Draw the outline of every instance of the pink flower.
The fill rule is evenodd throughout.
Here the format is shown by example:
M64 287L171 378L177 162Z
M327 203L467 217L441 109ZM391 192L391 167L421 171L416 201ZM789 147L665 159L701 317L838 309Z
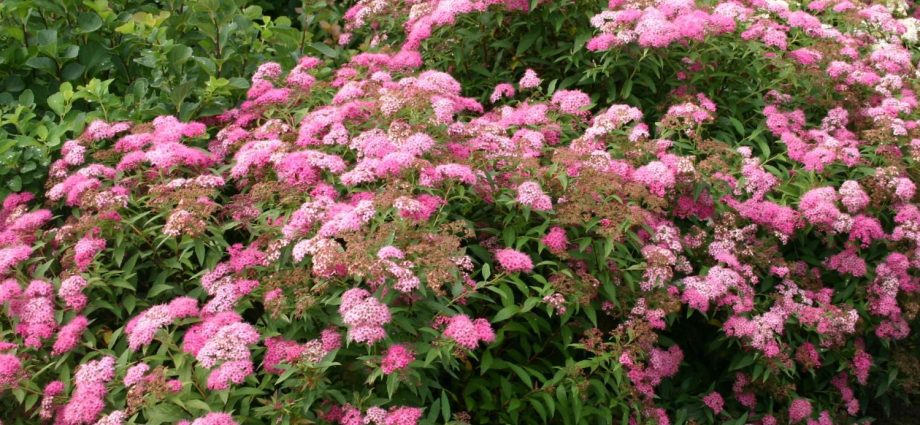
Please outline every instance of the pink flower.
M148 364L142 362L129 368L127 371L123 380L123 384L127 387L130 387L142 381L150 368Z
M58 291L58 295L65 303L68 307L76 311L82 310L85 306L88 300L85 294L83 294L83 290L87 285L86 279L79 275L73 275L62 281Z
M579 90L559 90L554 93L550 102L555 105L564 113L577 115L586 113L586 108L590 105L591 101L590 96Z
M153 340L157 331L161 328L173 322L175 318L171 313L169 307L161 304L152 307L139 314L129 321L125 328L125 332L128 336L129 349L136 351L140 348L150 344Z
M527 206L536 211L548 211L552 210L552 201L550 197L543 192L539 184L535 182L529 181L518 186L516 200L523 205Z
M29 258L32 252L32 248L27 245L15 245L11 247L0 248L0 277L5 276L9 273L12 268Z
M489 343L494 341L495 336L490 324L486 320L481 318L474 321L464 314L460 314L450 318L447 326L444 331L444 335L467 349L474 349L478 346L479 342Z
M490 102L495 103L499 100L504 97L512 97L516 94L513 85L507 83L503 83L497 85L492 93L490 97Z
M716 392L712 392L703 398L703 402L716 414L722 413L724 406L724 400L720 393Z
M193 420L190 425L238 425L238 423L232 419L231 415L224 413L209 413L203 417Z
M123 425L127 419L127 415L122 411L116 410L103 417L96 422L95 425Z
M130 129L130 124L125 122L119 122L110 124L100 119L96 119L89 124L84 131L84 135L89 139L93 141L97 141L111 138L117 134Z
M106 247L106 240L87 235L80 240L76 245L74 251L74 260L79 271L85 271L93 261L95 256Z
M398 370L407 368L410 363L415 360L415 356L412 350L406 346L401 344L390 345L382 359L381 368L384 374L388 375Z
M53 287L45 281L34 280L29 285L24 293L23 303L20 308L14 309L14 315L19 317L20 322L16 327L17 333L23 336L27 347L40 348L43 340L51 337L58 326L54 314Z
M812 369L821 366L821 358L814 345L809 342L804 342L797 348L795 357L797 362L801 364L806 370Z
M862 215L854 217L850 230L850 241L860 241L862 247L866 248L875 240L883 239L886 236L880 222L875 218Z
M638 182L646 185L651 193L661 197L665 196L666 192L674 186L676 182L675 173L663 163L659 161L653 161L637 169L633 174L633 179Z
M54 398L63 393L64 389L64 383L56 380L49 383L44 387L39 416L43 419L47 420L52 418L57 409L54 403Z
M541 80L533 70L528 68L525 72L524 76L520 80L518 84L521 89L528 89L532 88L537 87L541 84Z
M511 273L518 272L531 272L534 267L530 256L520 251L508 248L497 250L494 255L496 259L503 270Z
M114 378L115 357L108 356L99 360L95 360L82 364L78 369L75 375L75 389L70 400L61 412L63 421L68 425L86 425L94 423L105 406L106 384Z
M76 316L66 325L61 328L58 333L57 339L53 345L52 354L56 356L70 351L78 345L81 337L88 326L88 319L84 316Z
M852 361L852 366L858 382L862 385L867 385L870 369L873 363L872 355L860 349L856 351L856 352Z
M283 370L275 366L282 363L294 363L303 353L304 347L294 341L288 340L277 336L265 339L266 351L263 361L263 366L267 372L277 374L283 372Z
M809 400L803 399L795 399L790 405L789 409L789 413L790 423L798 423L804 419L809 418L812 414L812 406Z
M400 407L390 411L385 418L383 425L416 425L421 417L422 413L422 410L418 408L408 407Z
M332 328L325 328L321 333L320 341L321 339L322 349L326 352L330 352L337 349L341 348L342 344L341 339L341 335L336 329Z
M0 354L0 388L16 386L21 377L20 373L22 366L20 359L14 355L10 354Z
M848 180L841 185L838 191L840 195L842 204L846 207L848 212L852 214L857 213L867 206L870 200L868 196L861 187L858 182L852 180Z
M380 302L366 291L359 288L353 288L342 294L342 301L339 310L345 323L349 327L348 338L354 341L367 343L371 345L386 337L386 332L382 326L390 322L391 318L388 307Z
M562 227L554 226L550 230L541 240L543 244L547 246L552 253L558 254L566 251L569 242L565 231Z
M867 270L866 262L857 253L855 248L849 248L828 258L825 264L828 269L834 270L842 274L849 274L856 277L860 277L865 275Z

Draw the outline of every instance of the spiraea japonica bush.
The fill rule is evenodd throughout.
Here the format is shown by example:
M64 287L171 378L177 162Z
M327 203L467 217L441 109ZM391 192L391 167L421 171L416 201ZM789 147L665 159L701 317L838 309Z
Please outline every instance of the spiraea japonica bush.
M897 18L886 5L843 2L612 2L607 9L578 2L389 2L359 1L345 16L343 43L361 44L362 51L340 66L306 56L291 70L271 62L258 67L244 104L215 116L184 122L167 115L142 123L94 121L82 136L65 144L43 194L18 193L4 199L0 220L0 324L0 406L5 424L219 424L638 423L832 424L866 421L917 395L920 370L916 332L920 287L920 212L916 184L920 176L920 133L917 109L916 20ZM563 17L582 26L529 43L571 47L583 68L553 71L546 56L520 59L544 65L503 72L486 86L467 72L456 78L438 67L473 23L536 26L567 6L594 12Z

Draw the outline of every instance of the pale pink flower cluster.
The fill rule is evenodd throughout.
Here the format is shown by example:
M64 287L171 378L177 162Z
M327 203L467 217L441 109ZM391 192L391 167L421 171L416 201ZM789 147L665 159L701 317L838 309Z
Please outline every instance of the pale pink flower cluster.
M530 208L535 211L548 211L552 210L552 199L544 193L538 182L529 181L521 184L517 187L517 193L516 200L517 202Z
M217 412L207 413L205 416L196 419L191 422L187 421L181 421L176 424L179 425L239 425L232 417L230 414Z
M540 86L542 80L538 76L536 72L528 68L525 72L524 76L519 80L518 84L519 88L524 89L531 89Z
M413 291L419 287L420 281L418 277L410 270L415 266L411 261L394 261L404 259L405 255L402 250L390 245L382 248L377 252L377 257L382 268L386 270L396 281L393 285L393 288L403 293L408 293Z
M388 410L378 407L369 407L363 416L361 410L349 404L344 405L335 405L322 416L325 421L342 425L417 425L422 415L422 409L413 407L400 406L392 407Z
M587 107L589 107L591 103L590 97L585 93L579 90L558 90L553 95L551 99L551 103L559 108L562 113L577 115L587 114Z
M131 127L131 123L124 122L108 123L99 119L91 121L84 131L84 135L88 140L97 141L105 139L110 139L119 133L129 130Z
M64 407L60 413L59 421L66 425L87 425L95 422L104 409L105 405L105 397L107 393L106 384L114 378L115 374L114 368L116 359L110 355L98 360L94 360L84 363L78 368L74 377L74 383L75 387L70 400Z
M427 221L436 210L445 204L444 200L438 196L426 194L422 194L414 198L403 196L395 200L393 205L399 212L401 217L413 220L419 222Z
M813 409L810 401L803 399L794 399L790 405L789 410L789 417L790 423L797 423L807 418L811 417Z
M339 311L343 321L348 327L348 339L354 341L372 345L386 337L386 330L382 327L391 321L390 309L365 290L360 288L352 288L343 293Z
M64 383L60 381L56 380L46 384L43 391L39 414L42 419L47 420L52 419L55 414L60 410L60 406L55 405L55 398L64 392Z
M693 276L683 279L684 289L682 296L682 301L691 307L704 312L708 311L711 302L715 302L720 305L725 304L733 305L733 311L737 313L748 311L751 307L747 296L752 296L752 290L745 282L743 277L733 270L719 266L711 267L705 277Z
M125 327L125 333L128 337L129 348L135 351L151 343L158 330L182 318L195 316L199 314L197 300L187 297L181 297L173 300L168 304L162 304L153 306L131 319Z
M203 275L201 281L206 293L212 297L201 309L202 315L209 315L221 312L233 310L237 302L260 285L257 280L241 279L230 273L234 271L241 271L250 264L248 260L241 260L238 255L235 262L233 256L229 262L218 264L214 269ZM240 254L234 248L233 253Z
M660 197L664 197L670 189L674 187L676 183L676 177L674 171L661 161L653 161L636 169L632 176L634 180L646 186L651 193Z
M202 367L212 369L207 381L208 389L223 390L229 388L230 384L241 384L245 378L253 373L253 366L250 352L248 346L256 343L261 339L258 331L251 325L243 321L241 317L234 312L222 312L209 317L202 322L189 328L183 339L183 350L194 355Z
M560 293L554 293L543 297L542 301L548 305L557 315L564 315L567 310L566 305L566 300L564 296Z
M25 291L21 291L19 284L14 280L10 279L3 282L0 288L0 302L10 301L10 317L20 320L16 327L16 333L22 336L26 347L37 348L41 347L44 340L52 337L57 328L57 323L55 317L53 297L54 293L53 286L46 282L39 280L32 280Z
M123 425L128 417L126 413L120 410L116 410L104 416L97 421L94 425Z
M515 94L515 90L513 85L506 83L502 83L495 86L494 90L490 96L490 100L493 104L505 97L513 97Z
M153 132L131 134L123 137L116 142L115 149L126 154L116 168L120 171L133 170L145 162L160 170L170 169L177 166L198 167L204 167L212 164L215 158L208 153L181 143L181 139L202 136L206 130L205 124L195 122L183 123L173 116L160 116L153 120Z
M291 364L296 364L301 361L316 363L320 361L331 352L341 347L341 336L334 328L327 328L321 332L321 337L309 341L303 344L278 336L265 339L266 351L263 361L263 368L270 373L280 374L284 371L277 366L282 363Z

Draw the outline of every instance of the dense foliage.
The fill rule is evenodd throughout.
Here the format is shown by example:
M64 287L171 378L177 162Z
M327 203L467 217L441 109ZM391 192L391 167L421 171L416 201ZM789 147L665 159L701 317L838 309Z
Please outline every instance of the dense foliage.
M920 346L916 331L920 309L920 129L917 27L911 5L822 0L810 2L665 0L642 2L414 1L358 0L342 16L339 50L258 65L240 106L219 111L202 108L167 110L150 121L91 120L79 136L64 142L43 192L9 194L0 211L0 406L4 424L301 424L704 423L824 425L869 422L920 396Z
M340 13L326 1L310 1L296 7L303 13L295 14L293 6L248 0L220 1L215 0L165 1L158 4L146 1L17 0L0 2L0 36L5 43L0 53L0 160L0 196L13 191L41 189L53 154L63 142L80 134L87 123L97 118L108 120L149 120L161 114L173 114L184 119L227 109L238 102L248 88L248 80L240 77L251 74L259 64L271 60L292 66L303 53L338 54L323 42L332 44L332 34L321 29L322 22L334 21Z

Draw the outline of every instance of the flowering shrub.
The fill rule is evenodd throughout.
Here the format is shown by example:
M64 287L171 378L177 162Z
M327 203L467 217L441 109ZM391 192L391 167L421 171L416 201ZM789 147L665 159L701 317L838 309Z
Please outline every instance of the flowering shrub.
M430 2L359 1L345 16L344 45L368 35L366 49L337 66L307 55L289 70L276 63L261 64L240 107L188 122L166 114L142 123L93 121L81 136L66 143L42 194L18 193L5 197L0 215L0 389L4 423L151 424L319 423L396 425L430 423L801 423L824 425L870 419L901 398L917 397L920 372L916 332L920 287L920 213L916 184L920 179L920 144L914 19L896 19L886 6L820 1L801 6L778 2L613 2L584 23L593 35L569 42L602 59L639 52L661 72L635 76L653 96L634 103L628 79L615 92L620 104L529 68L484 90L429 65L439 63L421 47L440 31L463 31L462 19L503 12L524 22L552 2ZM751 70L721 69L726 54L749 58ZM401 23L371 22L382 17L404 17Z

